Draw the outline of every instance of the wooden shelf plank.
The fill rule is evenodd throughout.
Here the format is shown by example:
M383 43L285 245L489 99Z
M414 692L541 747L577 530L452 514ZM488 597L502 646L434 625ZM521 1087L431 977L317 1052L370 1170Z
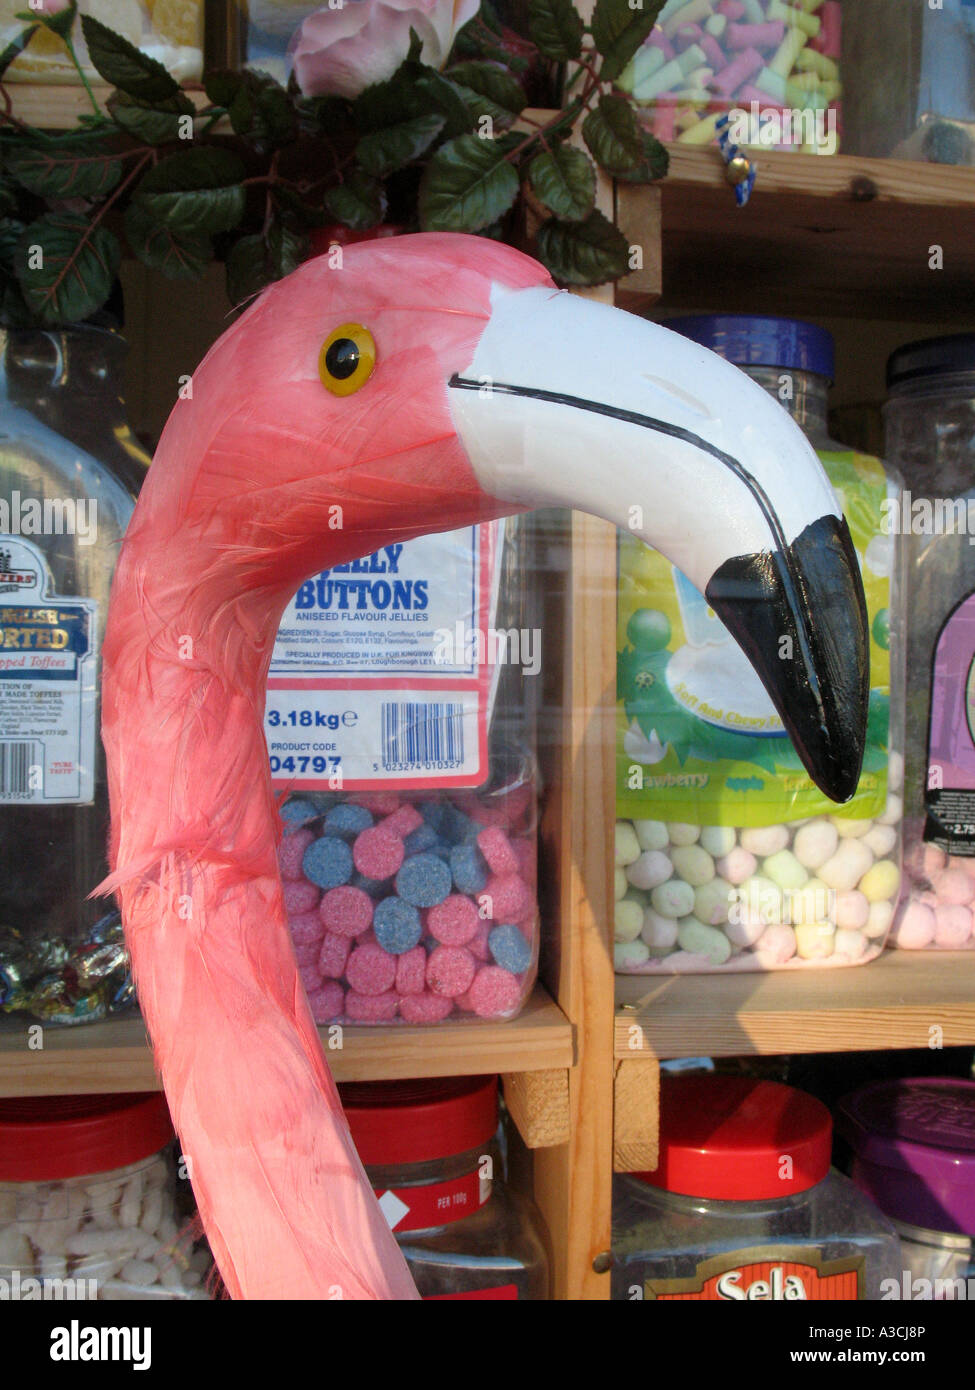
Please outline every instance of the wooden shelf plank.
M343 1027L339 1036L326 1026L319 1030L332 1072L337 1082L569 1068L574 1064L574 1028L541 986L537 986L523 1012L516 1019L497 1024L470 1022L427 1029L414 1027ZM142 1021L137 1017L72 1028L44 1028L42 1051L28 1047L27 1028L0 1032L0 1096L67 1094L159 1089Z
M619 1059L647 1057L721 1056L975 1046L975 952L890 952L867 966L836 970L782 971L763 974L616 977L615 1055Z
M12 114L28 124L42 129L53 130L69 129L75 126L80 115L92 113L92 106L87 94L81 84L53 83L39 83L8 81L5 85L11 99ZM108 98L114 89L110 84L92 82L92 92L104 113ZM208 104L208 99L202 89L193 89L186 92L198 109Z

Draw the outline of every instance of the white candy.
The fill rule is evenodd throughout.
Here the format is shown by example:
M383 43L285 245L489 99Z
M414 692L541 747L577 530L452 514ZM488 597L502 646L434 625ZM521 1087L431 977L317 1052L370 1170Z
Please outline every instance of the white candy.
M836 851L840 839L835 825L826 820L817 820L807 823L796 832L792 848L794 854L802 866L811 871L818 870Z
M783 895L780 887L767 877L760 875L754 875L739 886L736 895L736 903L729 911L729 918L733 920L742 913L753 918L760 918L768 924L781 922L783 914Z
M740 885L755 873L757 866L757 860L754 855L738 846L733 848L727 855L719 859L716 864L717 873L733 885Z
M858 838L870 831L874 824L873 819L845 819L834 815L831 819L841 839L852 838Z
M731 853L735 846L736 840L735 830L731 827L717 826L708 826L701 829L700 842L703 849L716 859L720 858Z
M132 1259L122 1266L121 1277L136 1286L147 1287L158 1281L159 1271L153 1263L137 1259Z
M634 862L640 857L641 849L637 837L632 825L625 821L617 821L615 828L615 862L617 866L625 867Z
M741 847L760 858L775 854L788 846L790 836L788 828L783 825L773 825L765 827L749 828L742 830L740 837Z
M862 837L864 842L871 850L877 859L882 859L891 853L897 843L897 832L894 826L877 824Z
M644 913L643 926L641 932L641 938L647 946L655 949L675 947L677 940L678 926L676 919L663 916L651 908L647 908Z
M142 1192L143 1186L141 1177L133 1176L125 1185L118 1210L118 1217L120 1225L124 1228L131 1228L138 1225L141 1207Z
M835 904L836 894L819 879L810 879L803 887L790 893L788 899L788 918L792 925L806 924L833 920L835 913Z
M878 818L878 824L898 826L903 818L903 805L901 797L894 793L889 793L884 814Z
M643 964L650 958L650 951L643 941L638 940L614 945L614 967L621 970L631 969Z
M904 764L903 755L898 751L891 751L889 755L888 768L888 788L894 792L899 792L903 786Z
M669 841L667 827L664 822L652 820L633 820L633 827L639 844L642 850L665 850Z
M879 901L870 904L867 922L863 930L865 935L870 939L874 939L886 936L892 923L894 912L894 906L892 902L886 901Z
M763 968L770 969L786 964L796 953L796 935L794 929L784 924L773 924L768 926L755 946L755 954Z
M628 883L641 890L649 890L665 882L672 876L673 866L667 855L658 850L645 850L633 864L629 865L625 872Z
M864 893L858 890L837 893L835 900L835 924L839 930L861 931L865 928L869 918L870 902Z
M692 845L700 839L701 827L687 823L667 823L667 829L670 842L673 846L682 847Z
M856 887L859 881L870 868L873 863L873 855L868 846L860 839L848 839L843 841L837 851L819 870L819 877L827 886L838 892L849 891Z
M859 960L867 950L868 939L861 931L840 929L835 933L834 950L836 954L846 956L852 961Z
M767 930L767 924L758 917L752 917L744 913L734 920L730 920L724 924L723 929L731 943L738 949L744 949L755 945Z

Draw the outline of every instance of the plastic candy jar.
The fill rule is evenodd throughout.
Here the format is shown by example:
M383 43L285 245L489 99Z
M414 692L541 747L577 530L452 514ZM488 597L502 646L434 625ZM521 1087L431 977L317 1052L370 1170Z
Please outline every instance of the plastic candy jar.
M904 1264L897 1280L882 1292L884 1298L911 1300L972 1299L975 1295L975 1081L938 1078L915 1078L884 1081L861 1088L839 1102L837 1128L852 1148L851 1178L891 1219L900 1237Z
M421 1296L426 1299L546 1299L549 1293L549 1263L542 1219L532 1203L504 1185L496 1132L498 1128L497 1076L347 1084L339 1088L352 1136L385 1216L402 1249Z
M813 444L834 486L856 546L867 600L871 681L869 719L862 775L853 799L841 808L824 797L807 776L767 695L729 631L679 570L631 536L619 533L617 788L615 959L619 973L743 971L860 965L880 954L893 917L900 883L902 644L897 642L898 610L891 592L892 538L884 529L888 501L900 493L879 462L830 439L826 427L827 391L833 372L833 338L815 325L785 319L731 315L682 318L667 325L736 364L785 406Z
M902 503L888 520L902 553L905 599L911 617L905 636L911 686L907 711L904 846L905 891L892 932L892 944L908 949L975 947L975 745L973 738L975 626L975 337L973 333L911 343L892 353L887 370L890 398L884 410L888 452L905 480Z
M203 1281L212 1261L204 1246L196 1248L177 1200L176 1176L170 1150L174 1134L163 1095L136 1093L0 1100L0 1299L145 1300L163 1298L207 1298Z
M661 1086L660 1161L654 1172L617 1176L614 1182L612 1298L620 1300L787 1301L826 1299L846 1301L881 1298L883 1279L896 1277L900 1263L897 1239L890 1224L848 1179L830 1169L832 1122L828 1110L814 1097L778 1083L731 1076L693 1075L664 1078Z

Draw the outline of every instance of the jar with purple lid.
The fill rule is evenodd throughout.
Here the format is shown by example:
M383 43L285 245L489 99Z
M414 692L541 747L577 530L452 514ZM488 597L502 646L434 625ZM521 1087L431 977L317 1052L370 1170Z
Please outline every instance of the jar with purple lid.
M842 1099L838 1109L837 1128L853 1150L850 1177L892 1221L900 1237L904 1263L899 1288L891 1280L881 1296L888 1299L953 1300L975 1297L975 1081L943 1078L907 1078L870 1084Z

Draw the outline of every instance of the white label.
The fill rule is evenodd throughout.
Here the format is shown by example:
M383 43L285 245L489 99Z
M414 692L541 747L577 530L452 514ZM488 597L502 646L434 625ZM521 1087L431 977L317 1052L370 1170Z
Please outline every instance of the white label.
M83 804L93 802L96 723L96 603L91 599L59 597L54 591L43 554L33 543L8 535L0 535L0 804Z
M360 559L326 570L303 584L286 609L278 631L269 672L264 724L274 785L295 790L376 788L398 780L415 786L476 785L487 776L487 731L497 672L469 636L489 629L497 598L501 525L493 523L390 545Z

